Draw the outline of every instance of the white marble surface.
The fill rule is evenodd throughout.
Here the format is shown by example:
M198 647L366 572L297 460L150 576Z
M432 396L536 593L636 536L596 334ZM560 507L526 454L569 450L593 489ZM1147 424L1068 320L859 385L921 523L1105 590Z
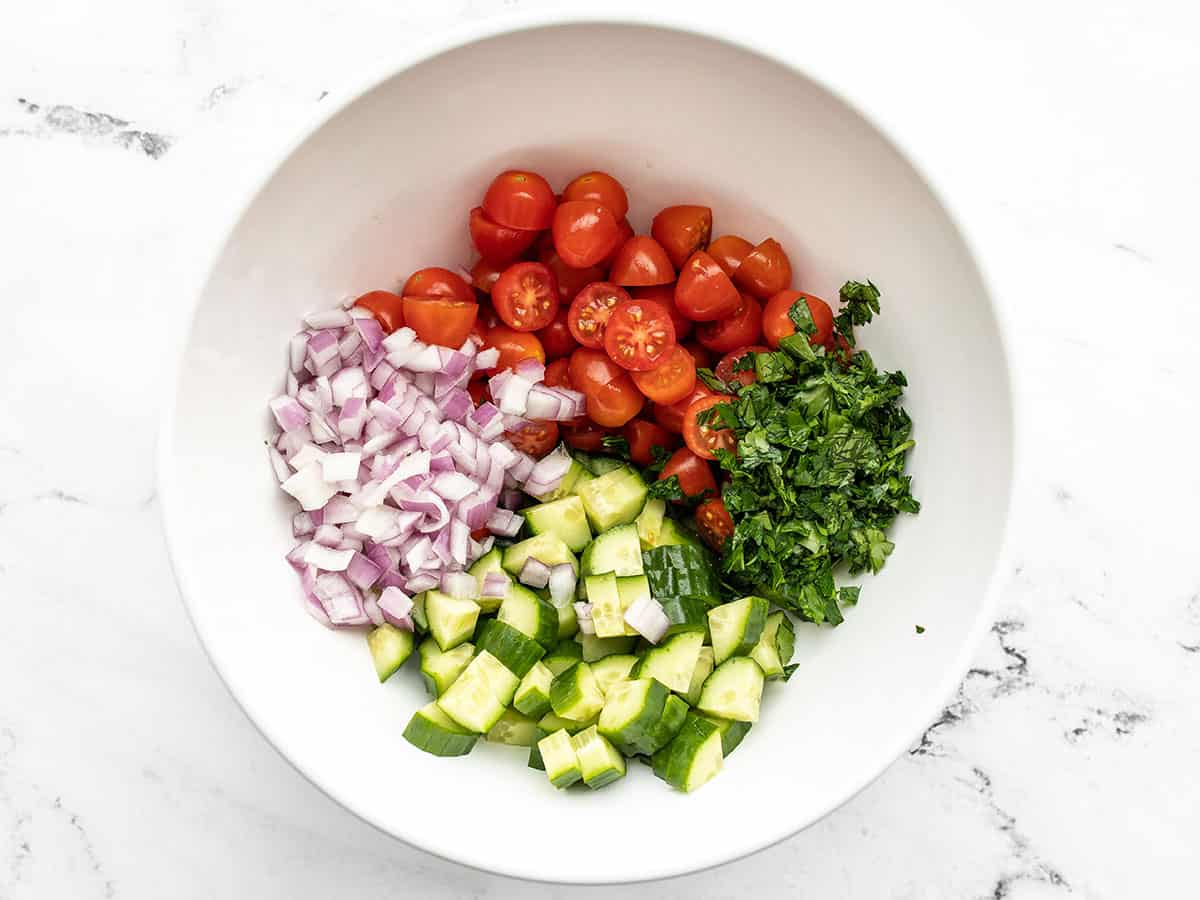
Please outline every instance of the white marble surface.
M781 22L754 3L682 6L696 16L735 16L793 36L797 56L885 115L941 179L970 223L999 296L1013 313L1023 455L999 620L953 703L920 743L862 794L810 830L749 859L672 882L585 893L626 897L1195 897L1193 853L1200 830L1200 553L1197 548L1200 292L1190 274L1196 238L1200 14L1176 1L917 2L810 4ZM442 26L537 3L230 0L12 0L0 28L0 279L5 326L0 345L0 898L154 898L383 896L556 898L575 889L503 880L435 859L376 833L327 800L289 768L248 724L209 666L185 618L165 557L154 488L153 447L168 333L209 237L206 211L230 202L239 177L362 62L378 59Z

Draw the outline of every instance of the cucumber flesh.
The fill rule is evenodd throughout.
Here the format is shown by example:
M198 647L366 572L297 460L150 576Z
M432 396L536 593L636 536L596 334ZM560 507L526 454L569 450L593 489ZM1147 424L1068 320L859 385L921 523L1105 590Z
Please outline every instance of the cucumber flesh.
M555 787L561 789L569 786L580 780L582 776L579 763L570 734L564 728L541 738L536 744L542 764L548 778Z
M515 583L510 586L509 593L498 611L497 619L508 624L523 634L548 649L558 642L559 621L558 611L550 602L524 586Z
M769 602L762 597L748 596L732 602L723 604L709 610L708 617L715 662L719 667L728 657L748 655L758 642L765 627L769 609Z
M583 661L592 662L614 654L627 654L632 651L636 643L636 638L631 636L604 638L593 635L579 634L576 638L581 647Z
M749 654L759 665L767 679L783 677L784 668L790 661L794 651L794 627L783 611L777 611L769 616L759 640Z
M647 500L635 523L642 549L650 549L656 546L664 522L666 507L665 501L656 498Z
M652 752L656 747L652 738L653 731L662 718L669 693L664 685L651 677L621 681L614 685L607 696L597 724L600 732L610 740L626 755Z
M532 535L550 534L559 537L571 551L578 552L584 549L592 539L583 504L579 497L574 495L521 510Z
M689 691L699 661L704 634L697 632L685 632L670 637L660 645L647 651L633 671L633 676L655 678L676 693L685 694Z
M689 533L682 530L672 518L664 518L656 540L655 547L670 546L687 546L697 549L704 548L700 541Z
M549 689L554 676L550 669L540 662L536 662L529 670L522 679L514 696L513 703L516 710L527 716L539 718L550 711Z
M689 714L675 737L664 747L652 756L651 761L654 773L681 791L690 792L703 785L720 771L723 763L721 736L718 727L703 717Z
M636 630L624 618L626 612L636 603L640 601L648 601L652 599L647 578L641 574L622 577L618 576L616 580L620 604L621 619L626 634L637 634Z
M713 716L704 715L704 717L716 725L722 737L722 755L727 758L740 744L752 727L751 723L725 719Z
M498 660L486 651L481 651L471 662L463 672L436 702L447 715L465 729L479 733L485 733L499 720L515 693L519 680Z
M638 657L626 654L616 654L596 661L591 664L594 675L602 691L606 696L610 688L615 684L628 678L632 669L638 662Z
M619 779L626 774L626 763L623 757L603 735L599 734L597 727L593 725L575 735L571 739L582 779L589 788L598 789Z
M558 486L553 490L541 495L530 495L543 502L552 502L572 493L579 477L588 471L577 461L573 459L571 464Z
M611 573L600 575L589 575L584 578L589 602L592 604L592 619L595 636L601 638L619 637L627 633L616 576Z
M449 650L470 639L475 629L480 612L479 606L471 599L461 599L455 598L438 590L425 591L425 610L430 632L442 650Z
M575 663L584 659L583 654L583 649L579 643L573 640L560 640L543 658L541 662L551 671L552 675L556 675Z
M602 574L611 572L619 576L641 575L644 571L641 546L636 525L623 525L611 529L599 535L585 548L581 557L581 570L584 575Z
M429 693L435 698L439 696L447 690L471 662L475 649L472 644L462 644L449 651L442 652L433 638L427 638L419 645L420 669L422 678Z
M675 694L669 694L664 705L663 714L659 720L649 731L646 753L652 754L668 744L680 730L689 712L689 705Z
M482 591L484 579L488 573L502 573L511 583L511 578L504 570L502 564L502 551L498 548L494 547L482 556L468 569L468 574L475 576L480 591ZM501 604L503 598L487 598L480 596L476 601L482 613L491 613L496 611Z
M598 477L619 469L625 468L625 464L619 460L609 457L592 457L589 468L594 476Z
M604 697L588 663L579 662L558 675L552 681L550 691L551 708L557 716L580 722L587 722L596 718L604 705Z
M469 753L479 736L463 728L449 717L433 702L416 711L405 729L403 736L415 747L436 756L460 756Z
M518 575L527 560L532 557L551 567L558 564L569 563L578 574L579 568L578 561L565 542L554 533L539 534L510 546L503 552L502 563L504 570L514 576Z
M703 685L697 707L700 712L718 717L753 723L758 720L764 679L762 671L754 660L748 657L742 656L729 659L717 666Z
M597 477L579 488L579 494L593 529L598 535L617 526L634 522L644 506L648 488L640 475L630 468L622 466Z
M537 730L536 720L520 713L513 709L507 709L501 716L485 736L486 741L514 746L531 747L534 743Z
M481 630L476 645L479 650L486 650L494 656L519 678L523 678L545 653L545 648L540 644L506 622L499 619L488 619Z
M414 646L414 636L411 631L401 630L390 624L385 623L371 631L368 637L368 645L379 681L383 682L396 672L412 653Z
M715 667L712 648L708 646L701 646L694 672L684 698L689 705L694 706L698 703L703 684Z

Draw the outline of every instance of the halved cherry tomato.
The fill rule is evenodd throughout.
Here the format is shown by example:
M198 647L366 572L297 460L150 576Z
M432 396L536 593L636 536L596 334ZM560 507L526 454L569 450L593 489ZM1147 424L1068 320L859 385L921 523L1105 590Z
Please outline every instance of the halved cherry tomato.
M518 331L535 331L551 323L558 312L559 302L556 279L552 271L545 264L530 262L518 262L505 269L494 285L492 291L493 306L505 324Z
M490 530L485 527L470 532L470 537L477 541L481 541L485 539L491 534Z
M372 291L361 295L354 304L370 311L386 332L391 333L404 325L401 296L387 291Z
M622 432L629 445L631 459L641 465L648 465L654 461L653 446L669 450L678 445L679 438L655 423L644 419L636 418L625 424Z
M512 262L531 246L537 237L537 231L508 228L491 220L481 206L471 209L469 216L469 230L472 241L476 249L484 259L495 265L502 266Z
M674 283L650 286L635 287L629 292L634 299L654 300L664 305L670 313L675 330L677 342L682 341L692 330L693 322L681 314L675 304L674 297Z
M402 304L405 323L416 332L418 338L428 343L454 348L460 347L470 334L478 313L479 305L474 302L465 302L439 297L427 297L405 296Z
M724 355L716 367L715 374L727 383L739 382L745 386L754 383L757 377L754 368L734 372L734 364L748 353L768 352L770 348L760 345L742 346Z
M547 365L543 379L543 383L547 386L563 387L573 389L568 370L569 358L562 358L552 362Z
M681 492L690 497L705 491L717 492L717 484L709 463L699 457L686 447L680 447L671 456L658 476L658 480L664 480L673 475L677 476Z
M578 176L565 187L562 194L562 201L585 200L596 202L608 208L617 220L623 220L629 209L628 197L622 185L608 173L593 171Z
M695 342L690 342L681 346L692 356L696 369L703 368L711 368L713 359L712 353L706 348Z
M625 370L612 361L604 351L585 347L581 347L572 353L568 366L568 377L572 388L586 393L590 389L608 384L626 374Z
M673 324L667 308L655 301L630 299L620 302L613 310L605 330L605 348L610 357L624 368L634 371L647 371L656 367L676 344Z
M609 282L599 281L588 285L579 291L571 303L567 318L567 323L572 335L582 346L597 349L604 347L605 331L613 310L621 303L630 300L629 294L620 287Z
M568 266L555 251L552 234L546 233L538 243L538 259L554 273L557 281L560 300L565 304L569 304L583 287L590 283L606 280L606 271L600 266L578 269Z
M603 268L610 268L614 260L624 244L635 235L634 231L627 219L623 219L618 223L619 235L619 239L612 252L603 260L597 265Z
M572 354L568 369L569 377L574 389L583 392L587 400L587 413L590 419L599 425L611 428L620 427L634 417L642 408L644 400L627 372L615 363L602 351L581 347Z
M553 360L568 356L578 345L569 328L567 317L568 313L567 309L561 307L552 322L537 333L545 352L547 360Z
M457 273L441 267L428 267L413 273L405 283L401 292L403 296L426 297L442 297L467 302L476 302L476 297L470 285Z
M762 333L762 307L756 299L748 294L742 293L741 298L741 305L731 316L717 321L700 323L697 327L697 341L715 353L725 353L736 348L758 340Z
M492 288L505 267L495 265L482 258L475 263L470 272L472 280L472 287L490 296Z
M822 299L802 292L791 290L777 292L767 303L763 315L763 330L766 341L774 349L778 349L782 338L796 333L796 328L788 313L796 301L802 298L806 300L816 331L809 336L809 343L814 346L827 345L831 339L833 328L833 315L830 306Z
M683 418L683 433L685 442L692 452L704 459L716 459L715 449L722 449L732 452L736 449L736 439L731 429L719 427L717 423L701 423L698 418L703 418L706 411L719 404L732 402L736 398L725 394L715 394L695 401L688 408Z
M594 201L586 200L568 200L559 205L554 214L552 232L555 248L560 258L567 264L576 268L586 268L597 264L612 254L620 239L621 232L616 219L608 208Z
M675 272L664 249L654 238L642 235L631 237L622 244L613 256L610 268L610 278L614 283L626 286L648 286L666 284L675 281Z
M584 418L582 421L562 424L562 432L563 440L571 447L586 452L594 452L603 449L603 438L613 433L612 430L598 425Z
M731 278L745 257L754 249L754 245L745 239L737 235L724 235L712 241L708 248L708 252Z
M659 363L656 367L647 371L632 372L634 383L647 398L658 404L672 404L691 394L696 384L696 367L692 358L685 347L676 345Z
M701 381L697 380L691 392L681 400L671 404L654 404L653 413L654 420L668 430L677 433L683 433L684 417L691 404L705 397L713 396L714 392Z
M513 229L524 230L538 230L550 227L556 204L554 192L544 178L536 173L514 170L501 173L495 178L487 189L481 208L493 222Z
M545 363L546 355L541 341L533 333L517 331L504 326L497 326L488 331L485 338L486 346L500 349L498 364L489 371L497 371L515 367L518 362L525 359L535 359L541 363Z
M790 260L777 240L769 238L759 244L743 258L734 275L734 279L738 286L761 299L767 299L790 286L792 274Z
M487 376L481 375L472 379L468 386L468 391L475 405L478 406L488 399L487 380Z
M711 256L703 251L696 251L681 268L674 292L675 304L683 315L695 321L712 321L729 316L736 311L741 301L740 294L730 279Z
M680 205L665 208L654 217L650 233L664 249L672 264L679 269L694 252L705 247L710 237L712 225L712 211L708 206Z
M529 421L517 429L507 431L505 435L514 448L537 458L544 456L558 444L559 436L559 429L556 423L552 421Z
M701 537L713 550L720 551L734 531L734 523L722 499L718 498L711 498L698 506L695 513L695 521Z

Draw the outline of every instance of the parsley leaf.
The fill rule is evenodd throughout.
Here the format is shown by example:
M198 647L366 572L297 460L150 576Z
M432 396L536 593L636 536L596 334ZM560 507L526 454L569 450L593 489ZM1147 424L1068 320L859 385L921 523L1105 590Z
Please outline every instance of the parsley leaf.
M854 326L869 324L875 314L880 312L880 291L870 280L865 283L847 281L838 292L843 307L838 315L833 318L837 330L851 346L855 346Z
M626 460L630 459L630 449L628 441L623 435L605 435L602 439L602 445L607 452L622 459Z
M716 376L712 370L704 367L696 368L696 377L711 389L719 393L727 393L729 388L722 379Z
M667 501L682 501L685 496L680 486L678 476L674 474L665 479L655 481L648 486L647 499L661 499Z

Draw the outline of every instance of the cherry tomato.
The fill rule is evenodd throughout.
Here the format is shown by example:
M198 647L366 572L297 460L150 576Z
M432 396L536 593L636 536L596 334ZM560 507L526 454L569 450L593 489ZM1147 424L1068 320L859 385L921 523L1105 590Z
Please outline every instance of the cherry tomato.
M654 368L676 344L673 324L667 308L655 301L630 299L621 302L613 309L605 330L604 342L605 348L611 358L624 368L634 371L647 371Z
M741 297L741 305L730 317L712 322L705 322L697 325L697 341L715 353L725 353L736 348L759 340L762 334L762 306L754 297L743 293Z
M703 382L697 380L691 392L681 400L671 404L654 404L653 414L655 421L670 431L677 433L683 433L684 416L689 406L697 400L714 395L713 391L708 388Z
M642 418L634 418L623 427L622 433L629 445L631 459L641 465L648 465L654 461L653 446L668 450L678 446L679 438L655 423Z
M767 299L790 286L792 274L790 261L779 242L772 238L768 238L759 244L743 258L734 275L734 279L738 286L761 299Z
M727 317L736 311L741 301L740 294L730 279L711 256L703 251L697 251L682 265L675 288L675 304L683 315L695 321L712 321Z
M720 551L734 530L734 523L723 501L719 498L711 498L698 506L695 513L695 521L699 532L703 540L714 550Z
M567 317L568 310L561 307L552 322L537 333L545 352L547 360L552 360L568 356L578 345L569 328Z
M584 200L598 203L609 209L617 220L623 220L629 209L628 197L622 185L609 174L598 171L592 171L579 176L570 182L563 190L562 197L563 201Z
M530 262L518 262L504 270L493 286L492 299L495 310L505 324L518 331L535 331L550 324L557 314L559 303L556 280L552 271L545 264Z
M509 228L498 224L490 219L481 206L471 209L469 216L469 230L472 241L476 249L484 259L495 265L502 266L512 262L533 244L537 236L536 231Z
M502 173L495 178L487 189L481 208L493 222L512 229L525 230L538 230L550 227L556 204L554 192L544 178L536 173L512 170Z
M658 404L672 404L691 394L696 384L696 367L692 358L685 347L676 345L659 363L656 367L648 371L631 373L636 386L650 400Z
M680 313L674 301L674 284L669 284L635 287L629 292L634 299L654 300L664 305L670 313L675 330L677 342L683 340L692 330L693 322Z
M754 249L754 245L745 239L737 235L726 235L713 240L707 250L731 279L745 257Z
M470 272L472 279L471 283L474 288L490 296L492 288L502 272L504 267L495 265L485 259L481 259L475 263Z
M559 429L556 423L552 421L530 421L516 429L508 431L504 434L514 448L537 458L544 456L558 444L559 438Z
M624 370L609 358L603 350L581 347L572 353L568 366L568 378L573 389L587 393L590 389L608 384L626 374Z
M487 377L483 375L479 375L471 380L468 386L468 391L475 405L478 406L488 399L487 382Z
M482 541L492 534L488 528L481 528L471 532L470 533L470 537L477 541Z
M648 286L666 284L675 281L675 272L664 249L654 238L646 236L634 236L625 241L616 252L610 265L610 278L614 283L626 286Z
M623 219L618 223L619 235L619 239L612 252L603 260L598 265L604 268L610 268L614 260L621 249L627 241L635 236L634 230L627 219Z
M715 449L722 449L732 452L736 449L736 439L731 429L718 427L716 423L704 424L699 421L705 412L716 405L733 401L734 397L724 394L715 394L697 400L689 406L683 418L683 433L685 442L692 452L704 459L716 459Z
M690 342L682 346L692 357L696 368L712 368L713 357L711 352L706 348L695 342Z
M406 281L401 292L403 296L424 297L440 297L467 302L476 302L476 297L471 287L460 275L447 269L439 267L429 267L417 271Z
M370 311L386 332L391 333L404 325L401 296L387 291L372 291L361 295L354 304Z
M479 305L474 302L466 302L439 297L424 297L404 296L403 301L403 311L405 323L414 330L419 338L427 343L456 348L460 347L470 334L478 313Z
M620 287L612 283L600 281L587 285L577 294L570 307L567 318L567 323L573 337L583 346L595 349L604 347L606 327L613 311L619 304L630 300L629 294Z
M554 248L553 237L547 232L538 244L538 259L556 275L560 300L565 304L569 304L583 287L590 283L606 280L606 271L600 266L578 269L567 265L558 255Z
M808 337L812 346L827 345L832 337L833 315L830 306L823 300L812 295L792 290L785 290L777 293L767 302L763 315L763 330L766 341L773 349L778 348L782 338L796 333L796 328L789 315L790 310L796 301L802 298L806 300L816 331Z
M568 370L569 364L569 358L561 358L548 364L545 371L543 382L546 386L561 387L573 389Z
M601 426L613 428L622 426L639 412L643 404L643 397L626 371L615 363L603 351L582 347L571 355L568 370L569 378L575 390L581 391L587 399L587 414L592 421Z
M498 326L489 330L486 335L486 346L500 349L499 360L491 372L515 367L518 362L525 359L535 359L541 363L545 363L546 355L541 341L533 333L517 331L504 326Z
M585 418L580 422L566 423L561 427L563 439L570 447L586 452L595 452L603 449L603 439L614 432L610 429L599 426Z
M741 347L726 353L719 362L714 372L717 376L727 383L739 382L745 386L754 383L757 377L754 369L745 370L734 372L734 364L748 353L768 352L769 348L761 345L750 345Z
M710 464L699 457L686 447L680 447L671 456L658 476L658 480L664 480L673 475L677 476L681 492L690 497L705 491L717 492L717 486Z
M559 256L567 265L577 268L584 268L596 265L612 254L620 239L621 232L616 219L608 208L594 201L586 200L568 200L559 205L554 214L552 232L555 248Z
M712 224L712 210L707 206L682 205L665 208L654 217L650 233L664 249L672 264L679 270L694 252L705 247L710 237Z

